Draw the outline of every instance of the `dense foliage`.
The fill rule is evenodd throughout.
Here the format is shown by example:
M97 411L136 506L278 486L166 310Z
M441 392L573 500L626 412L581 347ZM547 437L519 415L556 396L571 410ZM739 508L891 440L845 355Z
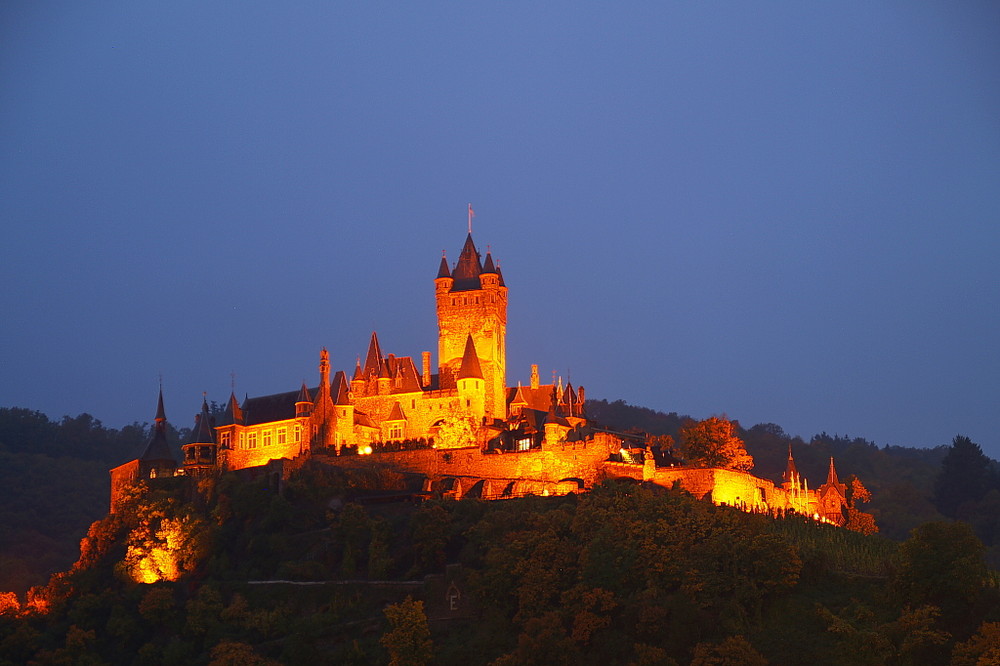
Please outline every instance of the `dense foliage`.
M22 594L0 593L0 663L390 663L544 663L725 664L729 663L986 664L1000 652L1000 614L995 574L985 565L999 549L1000 486L994 464L966 437L934 450L876 446L867 440L820 434L806 442L769 423L745 429L734 422L729 436L744 442L757 474L779 481L791 443L800 472L819 484L834 455L854 508L869 497L882 532L897 541L820 525L793 516L777 520L693 500L682 493L634 483L609 482L586 495L493 502L365 503L373 493L411 488L411 480L384 468L350 471L318 464L307 464L276 493L272 486L229 475L193 486L185 479L159 479L130 498L124 511L89 524L107 512L108 468L138 455L150 432L144 424L109 430L87 415L55 421L30 410L0 408L0 588ZM636 426L657 436L655 445L681 453L687 417L602 401L587 403L592 416L621 431ZM439 579L458 563L464 612L445 620ZM24 595L25 583L41 584L49 571L71 569Z
M379 482L403 483L384 471L358 472L311 464L278 495L266 486L228 476L193 489L175 479L131 496L126 510L95 523L84 543L79 565L32 595L37 613L0 616L0 663L251 663L488 663L503 664L948 663L951 653L979 655L997 648L998 593L982 559L982 546L962 523L929 523L901 545L795 517L775 519L698 501L680 492L629 482L608 482L588 494L494 502L452 501L366 506L344 501ZM156 521L189 519L178 581L137 584L127 554ZM450 563L460 563L465 612L444 622L430 581ZM284 580L323 584L254 583Z

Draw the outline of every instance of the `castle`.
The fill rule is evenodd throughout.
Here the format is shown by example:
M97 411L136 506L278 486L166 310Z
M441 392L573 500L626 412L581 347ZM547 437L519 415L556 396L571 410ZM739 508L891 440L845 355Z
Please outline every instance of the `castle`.
M166 420L161 389L152 436L141 457L111 469L111 508L114 512L125 488L139 480L179 475L197 478L230 470L264 474L280 480L311 458L354 469L378 463L423 479L423 491L457 497L500 499L530 494L562 494L586 489L606 478L625 477L671 487L676 485L715 502L763 512L792 511L842 525L847 487L839 481L831 458L827 481L813 491L798 473L791 452L781 486L742 471L676 465L646 447L643 437L604 429L586 418L584 388L561 383L540 384L537 364L531 366L529 385L507 386L506 337L508 290L499 266L488 251L484 262L473 241L471 226L454 267L442 256L434 283L438 325L437 368L432 368L430 351L422 352L419 369L413 357L384 354L376 333L371 336L363 365L359 359L350 378L342 371L332 373L327 349L320 351L318 386L246 399L241 403L231 394L223 417L214 418L205 400L179 467L166 443Z

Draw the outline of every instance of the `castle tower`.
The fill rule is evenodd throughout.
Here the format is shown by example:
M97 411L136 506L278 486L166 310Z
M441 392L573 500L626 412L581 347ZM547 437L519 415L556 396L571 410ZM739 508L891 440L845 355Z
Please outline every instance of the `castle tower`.
M471 336L480 365L485 387L485 417L502 419L506 417L506 352L505 339L506 333L507 289L490 253L483 265L470 232L453 271L449 270L446 258L442 257L435 284L439 332L438 357L440 369L439 388L454 388L465 351L467 338Z
M329 355L325 346L321 351L319 368L320 374L320 383L313 404L313 410L310 416L311 431L312 437L308 439L313 447L336 448L338 455L340 447L336 440L336 415L332 396L331 396Z
M840 483L834 464L834 460L831 455L827 480L818 490L819 513L823 518L836 525L844 525L845 521L843 510L847 506L846 493L846 484Z
M197 477L214 474L217 470L218 451L213 424L206 399L204 399L200 413L195 418L195 425L193 429L190 442L182 446L183 456L183 467L186 475Z
M478 356L472 336L468 335L466 339L466 344L461 363L456 379L460 399L464 402L464 407L468 414L480 424L485 414L485 382Z
M159 393L153 433L142 454L139 459L140 465L140 478L155 478L173 475L177 465L166 439L166 420L163 399L162 386Z

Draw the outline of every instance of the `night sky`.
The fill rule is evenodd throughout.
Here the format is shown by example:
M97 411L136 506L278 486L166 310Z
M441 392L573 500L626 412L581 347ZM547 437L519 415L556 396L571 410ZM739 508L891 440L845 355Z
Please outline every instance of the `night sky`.
M391 3L45 2L6 0L0 7L0 405L35 408L54 418L88 412L110 427L152 420L161 373L168 419L179 427L192 425L203 396L225 402L234 379L237 396L274 393L316 384L319 348L329 347L334 368L351 370L376 329L385 352L415 356L436 346L433 282L443 249L453 263L465 239L467 203L475 207L474 239L499 260L509 290L508 383L528 382L531 362L585 386L589 395L702 417L723 413L747 426L771 421L804 438L822 431L903 446L937 446L962 432L1000 458L1000 278L1000 4L994 2L682 3Z

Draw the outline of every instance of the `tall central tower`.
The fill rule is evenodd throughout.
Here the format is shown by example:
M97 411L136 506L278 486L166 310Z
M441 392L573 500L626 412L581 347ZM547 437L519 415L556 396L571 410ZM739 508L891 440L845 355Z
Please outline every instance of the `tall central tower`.
M453 272L449 268L446 258L442 257L438 274L435 280L439 341L438 355L441 388L454 388L467 343L467 338L471 336L480 365L485 385L485 413L488 418L506 418L506 350L505 345L507 302L507 289L502 276L488 251L484 264L469 233Z

